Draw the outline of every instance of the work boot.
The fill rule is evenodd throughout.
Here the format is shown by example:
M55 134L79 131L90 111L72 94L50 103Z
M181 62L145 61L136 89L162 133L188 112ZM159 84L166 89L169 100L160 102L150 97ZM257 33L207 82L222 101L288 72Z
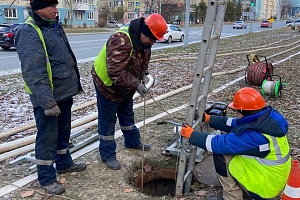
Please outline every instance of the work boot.
M119 162L115 159L110 159L112 160L108 160L104 162L108 168L109 168L113 170L120 170L121 168L121 166Z
M59 195L65 192L65 188L63 184L61 182L57 181L53 183L46 186L41 186L41 188L42 188L49 194Z
M143 149L143 145L144 147L144 151L149 151L150 149L150 144L142 143L140 143L137 147L129 148L132 149L141 150L142 152Z
M78 163L73 162L71 166L68 168L64 170L56 170L57 175L58 174L62 174L68 172L79 172L85 170L87 167L86 163L82 162L78 162Z

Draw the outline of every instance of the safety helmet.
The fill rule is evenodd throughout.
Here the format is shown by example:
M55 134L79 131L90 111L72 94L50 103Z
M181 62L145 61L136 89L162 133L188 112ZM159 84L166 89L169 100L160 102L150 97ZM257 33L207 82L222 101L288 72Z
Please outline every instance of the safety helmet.
M229 104L228 107L235 110L241 110L239 111L247 110L251 111L254 110L258 110L263 108L267 105L266 104L261 94L256 90L250 87L246 87L237 91L234 96L233 99L232 103Z
M167 31L167 24L165 20L160 14L156 13L152 14L148 17L145 20L145 22L154 36L159 40L162 40L164 35Z

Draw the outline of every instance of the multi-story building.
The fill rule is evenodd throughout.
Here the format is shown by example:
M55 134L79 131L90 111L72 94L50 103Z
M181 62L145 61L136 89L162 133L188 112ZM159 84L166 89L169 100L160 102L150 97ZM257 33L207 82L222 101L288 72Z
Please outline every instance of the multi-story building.
M97 22L98 18L98 11L96 8L94 0L63 0L59 2L57 7L59 11L60 23L61 21L64 25L81 26L79 27L88 26L95 26L95 22ZM29 1L23 0L0 0L0 23L6 23L10 24L15 23L21 23L25 21L28 17L28 13Z

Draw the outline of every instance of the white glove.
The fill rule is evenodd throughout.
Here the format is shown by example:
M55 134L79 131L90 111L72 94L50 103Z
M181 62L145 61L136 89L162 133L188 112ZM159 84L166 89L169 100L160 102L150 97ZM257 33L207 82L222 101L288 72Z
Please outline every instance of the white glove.
M45 115L48 116L57 116L61 113L60 108L56 105L55 105L52 107L44 110Z
M137 91L141 96L143 99L146 93L147 93L147 89L144 84L139 84L137 88Z
M143 75L143 83L146 84L147 80L147 75Z

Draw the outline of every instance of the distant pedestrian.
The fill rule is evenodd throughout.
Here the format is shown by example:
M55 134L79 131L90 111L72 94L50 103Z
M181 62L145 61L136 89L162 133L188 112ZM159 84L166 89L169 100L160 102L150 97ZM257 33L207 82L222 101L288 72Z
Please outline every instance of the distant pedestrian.
M116 120L118 119L124 138L125 147L138 150L143 150L147 151L151 148L149 144L143 144L140 138L140 132L134 124L133 95L137 91L143 98L147 92L145 85L145 80L151 55L151 48L156 40L162 40L167 30L167 25L163 17L155 12L145 19L142 17L131 21L129 26L123 27L113 34L109 38L97 57L92 70L92 75L95 86L97 96L98 118L98 131L100 142L99 147L101 159L110 169L118 170L122 167L116 158L116 144L114 137Z
M71 130L71 109L73 102L73 97L83 90L80 81L80 77L75 56L71 48L65 33L62 27L58 22L58 17L57 0L32 0L30 3L31 9L29 12L29 17L24 24L20 26L15 37L16 47L21 63L22 76L25 82L25 88L29 95L33 107L37 130L35 149L35 155L37 167L38 180L41 186L48 194L61 194L65 192L65 188L63 184L57 181L56 173L60 174L68 172L78 172L86 169L86 164L80 162L74 163L69 151L69 142ZM56 168L53 165L55 162Z

